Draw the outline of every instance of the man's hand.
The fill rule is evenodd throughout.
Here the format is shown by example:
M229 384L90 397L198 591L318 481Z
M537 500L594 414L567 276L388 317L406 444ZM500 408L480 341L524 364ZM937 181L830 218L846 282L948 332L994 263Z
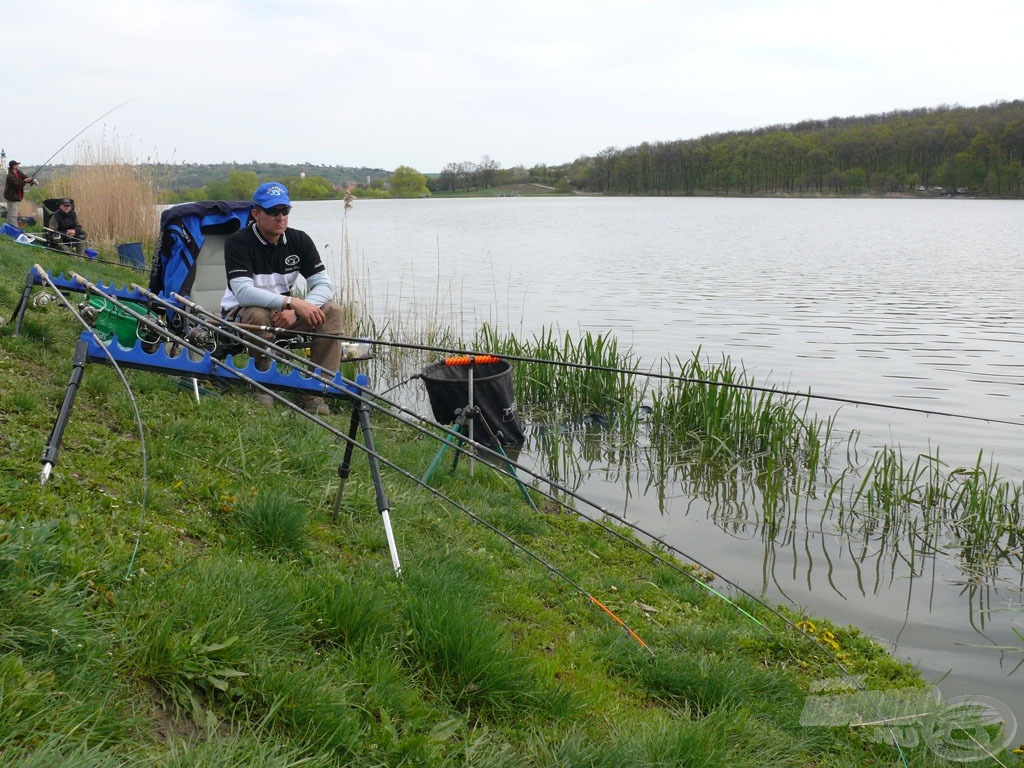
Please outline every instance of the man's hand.
M292 297L291 300L292 313L296 316L296 321L301 320L311 328L315 328L323 324L326 319L326 315L320 307L310 302L300 298ZM289 311L285 309L285 314Z
M298 320L297 315L293 309L283 309L273 314L272 319L273 325L278 328L287 329L291 329L297 324Z
M302 322L311 329L320 326L326 319L326 315L320 307L308 301L291 297L291 309L284 309L277 312L273 315L273 323L275 327L286 329L292 329Z

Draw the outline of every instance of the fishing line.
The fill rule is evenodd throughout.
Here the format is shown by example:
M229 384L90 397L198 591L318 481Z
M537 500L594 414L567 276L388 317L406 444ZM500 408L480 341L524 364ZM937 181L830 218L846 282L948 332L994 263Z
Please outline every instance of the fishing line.
M125 388L131 403L139 435L142 466L142 494L140 516L133 549L124 578L125 582L130 579L139 548L144 527L148 502L148 454L140 408L125 374L105 345L101 345L105 355ZM37 264L32 267L36 273L54 292L65 307L87 331L94 331L69 300L54 284L46 270ZM46 482L49 472L44 468L44 476L40 478L42 483Z
M807 641L861 690L866 691L865 685L856 679L837 656L821 644L802 627L744 588L680 549L665 542L631 521L613 513L569 489L541 476L534 471L504 457L499 457L509 464L624 525L719 578L731 587L747 597ZM728 597L684 569L679 564L668 559L595 518L570 507L552 495L536 489L540 493L571 512L597 525L610 534L690 579L695 584L719 598L772 635L774 631ZM246 324L231 324L232 328L242 327L241 333L227 331L222 320L210 312L179 295L173 293L172 298L192 310L217 321L218 325L211 328L229 339L276 350L282 349L266 339L245 331L253 326ZM385 403L403 413L426 423L431 423L414 413L371 392L372 397ZM893 738L893 744L899 751L903 765L908 764L890 724L886 724ZM412 427L436 439L441 440L432 432L410 422ZM492 465L495 471L511 477L512 473ZM173 305L156 297L158 301L169 308L178 309ZM493 456L499 456L485 446L476 445ZM193 314L198 322L208 327L212 325ZM280 330L272 327L255 326L259 330ZM607 610L598 600L589 597L598 607ZM475 357L477 353L461 353L462 357ZM446 432L451 432L441 425L430 424ZM415 478L418 484L434 492L431 488ZM878 703L873 702L879 714L883 714ZM378 405L373 405L380 411L392 415ZM295 355L289 350L282 350L285 355ZM303 334L335 337L331 334ZM459 445L454 445L456 449L466 453ZM250 338L251 342L247 343L243 336ZM475 518L468 510L463 511ZM483 358L489 355L479 354Z
M653 658L654 653L638 634L606 606L565 573L513 538L439 490L428 485L419 478L357 440L290 401L246 375L238 369L211 356L211 362L229 371L247 384L271 395L294 411L342 440L352 444L381 463L425 489L443 501L468 515L473 521L481 524L571 586L581 595L612 618ZM72 278L85 286L89 291L106 299L164 337L190 351L205 355L207 351L172 333L156 321L135 311L127 304L107 294L85 278L73 274ZM366 399L345 389L345 394L358 402L371 405Z
M734 582L677 547L670 545L623 516L617 515L569 488L474 441L472 446L501 463L521 471L548 486L614 520L691 562L757 602L771 612L777 613ZM194 312L191 316L198 324L246 347L257 346L263 352L288 365L295 366L294 359L308 364L307 360L290 350L276 346L270 341L247 330L248 324L231 324L179 294L172 294L173 299ZM694 584L716 596L770 633L771 629L735 602L680 565L607 525L601 520L570 506L553 494L535 486L536 492L573 514L597 525L608 533L688 578ZM398 413L416 420L402 422L423 434L441 443L444 439L436 434L436 429L450 437L458 438L450 447L469 457L472 451L462 446L461 441L471 442L459 432L424 418L414 411L373 392L367 391L373 401L366 403L384 414L397 419L397 414L378 405L383 403ZM178 310L178 306L136 285L132 287L167 309ZM492 464L491 469L516 481L512 472L498 465ZM459 355L455 361L468 361L473 355ZM330 384L330 380L323 377L313 376L319 381ZM480 358L492 357L487 353Z
M858 399L795 391L740 383L708 380L639 370L623 369L614 367L505 354L500 354L503 359L516 362L552 365L567 368L636 376L657 380L703 385L796 398L827 401L845 404L914 413L929 416L939 416L986 423L1024 427L1024 422L991 417L975 416ZM297 331L269 326L249 326L247 327L277 334L300 334L320 338L332 338L342 341L367 342L377 345L445 354L478 356L493 353L400 342L395 342L329 334Z
M87 130L105 117L129 103L142 97L131 98L106 111L79 131L66 142L55 152L32 174L32 178L35 178L41 170L47 166L60 152Z
M543 477L534 471L492 451L483 445L475 444L476 448L496 457L591 507L689 561L720 578L727 584L750 599L808 642L862 691L867 690L864 684L855 678L838 657L814 638L809 632L774 608L738 584L705 565L679 548L668 544L636 524L603 508L569 489ZM175 293L172 298L191 309L215 320L217 324L211 323L196 315L190 315L199 324L249 349L256 347L260 351L271 355L279 362L295 366L288 356L305 360L289 350L274 345L271 341L242 330L234 333L227 329L223 320ZM735 608L773 635L772 630L729 598L698 579L674 562L634 540L630 539L602 522L570 508L562 501L538 489L538 492L574 513L598 525L603 529L660 562L671 567ZM464 507L381 456L383 463L469 516L475 521L480 522L504 539L511 540L508 536ZM452 432L441 425L430 422L417 414L370 392L371 396L410 416L444 432ZM160 304L177 311L178 307L139 287L133 286ZM549 568L548 563L514 541L509 542ZM607 612L607 608L581 588L581 593L596 606ZM434 433L414 423L405 422L414 428L436 439L441 440ZM885 722L893 736L893 743L900 752L904 765L908 765L889 723ZM386 414L397 418L396 414L389 412L376 403L367 404ZM491 468L507 477L512 474L497 467ZM313 375L317 380L333 385L332 381ZM879 703L872 701L873 706L882 714ZM328 425L329 432L341 435ZM318 418L310 417L314 422L322 424ZM466 453L460 446L456 445L456 449ZM466 438L454 433L464 442ZM231 324L230 328L237 328L237 324ZM360 449L370 453L360 444ZM645 647L638 637L633 637ZM618 623L622 621L613 615ZM252 337L249 342L244 337ZM630 630L631 637L636 635Z
M536 479L614 520L689 561L748 597L809 639L817 649L821 646L783 615L734 582L677 547L668 544L633 522L602 507L572 490L545 477L525 466L517 463L481 444L473 443L475 447ZM769 633L774 634L770 628L734 601L680 565L592 516L571 507L551 493L535 487L536 492L567 510L598 526L607 533L684 576L700 588L720 599ZM174 300L197 313L191 316L198 324L246 347L258 346L264 353L268 352L280 362L295 366L289 357L307 362L292 351L278 347L268 340L242 328L240 332L231 331L241 324L228 324L217 316L178 294L171 294ZM413 422L405 422L411 427L435 440L443 440L433 430L439 429L446 434L468 441L457 432L423 418L419 414L369 391L372 399L383 403L403 414L429 425L432 430ZM165 308L177 310L178 307L136 285L135 289L140 291ZM493 471L516 480L511 472L499 466L492 465ZM395 417L395 413L388 411L375 402L368 404L382 413ZM471 453L457 441L452 447L467 456ZM829 658L849 677L850 672L833 656ZM313 376L324 383L330 382L323 377ZM208 322L202 315L214 321Z

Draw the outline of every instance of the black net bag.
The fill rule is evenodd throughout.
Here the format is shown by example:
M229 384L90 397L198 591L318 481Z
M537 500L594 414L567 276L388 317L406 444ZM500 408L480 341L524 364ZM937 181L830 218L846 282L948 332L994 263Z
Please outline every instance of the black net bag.
M469 382L472 375L473 393L473 405L479 410L473 420L474 439L485 445L491 442L491 433L500 445L521 445L526 438L518 418L511 364L491 356L474 358L460 355L432 365L422 373L434 418L438 423L446 425L454 423L458 417L458 412L469 406Z

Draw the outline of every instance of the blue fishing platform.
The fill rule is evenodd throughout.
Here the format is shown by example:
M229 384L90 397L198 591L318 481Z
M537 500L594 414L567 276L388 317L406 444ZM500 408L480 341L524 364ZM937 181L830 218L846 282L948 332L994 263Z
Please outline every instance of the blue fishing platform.
M251 355L239 365L230 354L220 358L209 351L138 321L138 317L151 317L146 294L141 289L90 283L78 278L52 274L37 267L29 272L20 301L14 313L14 335L19 335L26 308L33 303L43 306L31 296L35 288L45 286L64 294L75 293L90 294L89 301L97 300L101 304L81 308L94 310L95 325L79 335L72 362L72 371L61 408L43 452L41 482L46 483L57 460L60 444L88 363L100 363L193 379L211 380L323 397L348 399L352 407L346 446L338 468L339 482L332 517L337 518L343 490L349 476L353 451L361 429L379 507L383 517L396 573L400 567L388 516L388 501L381 481L369 420L369 406L362 393L369 386L369 376L360 373L352 380L344 378L340 372L326 373L319 368L305 370L288 363L284 371L275 364L268 370L259 370ZM311 415L313 420L335 432L332 426Z
M102 340L95 331L84 331L79 338L79 345L86 362L96 362L109 364L113 361L122 366L165 374L207 379L219 379L236 383L252 381L266 387L326 397L346 397L359 394L370 384L367 374L358 374L354 381L346 379L336 371L332 382L324 381L329 377L317 368L318 377L309 376L294 368L282 372L274 365L267 371L258 370L251 357L239 368L230 354L223 362L212 356L210 352L197 353L182 349L173 354L167 351L166 345L162 343L150 350L145 342L138 340L131 346L125 346L117 335Z
M146 344L133 336L129 339L97 329L81 333L76 360L81 353L83 362L115 363L126 367L146 370L163 374L232 382L253 382L271 388L326 397L343 397L358 395L369 386L369 377L360 373L354 381L344 379L337 371L330 383L323 381L329 377L317 368L318 379L291 367L282 373L275 365L266 371L257 370L251 358L238 365L230 354L223 361L208 352L200 354L179 347L176 352L168 352L173 344ZM14 335L18 335L34 288L49 285L64 293L88 293L87 288L77 279L65 275L46 272L46 279L35 270L29 270L21 299L14 312ZM146 314L147 297L139 290L100 282L96 286L99 292L118 301L129 302L138 307L139 314ZM132 321L129 315L121 319Z

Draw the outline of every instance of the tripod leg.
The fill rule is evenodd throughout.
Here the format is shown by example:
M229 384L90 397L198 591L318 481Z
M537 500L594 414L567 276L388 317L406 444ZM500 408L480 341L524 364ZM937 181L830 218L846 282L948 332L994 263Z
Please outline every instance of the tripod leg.
M73 369L59 413L45 447L41 459L43 466L40 478L41 484L45 484L48 480L53 467L56 463L60 445L70 414L74 400L84 374L84 368L87 363L88 340L79 338L73 358Z
M355 440L360 423L358 412L359 404L354 402L349 428L348 439L342 460L338 467L339 482L332 514L332 520L337 521L340 512L342 495L345 485L350 474L351 460Z
M490 439L490 443L494 451L502 456L506 465L506 469L515 481L521 493L526 501L535 512L539 512L522 481L519 479L515 468L502 447L500 441L495 434L486 419L482 419L485 429L488 433Z
M458 417L456 423L455 430L460 434L464 434L468 435L470 475L473 475L472 451L474 451L473 444L473 422L477 411L476 407L468 406L457 411ZM456 451L452 463L451 470L453 474L457 468L460 459L462 455L462 451Z
M376 495L377 504L383 523L393 566L396 576L401 576L401 566L391 525L389 513L389 502L385 493L380 475L369 419L369 406L365 403L361 402L356 405L356 411L362 430Z
M423 484L428 484L434 473L439 465L444 453L460 438L456 435L449 434L436 455L424 476L422 480ZM461 409L458 413L458 417L453 427L453 431L459 434L463 434L465 427L465 421L466 417ZM460 454L456 450L453 462L453 472L457 463Z
M32 289L35 284L33 272L30 270L26 279L26 283L20 300L14 311L13 318L15 323L14 328L13 335L18 336L20 332L25 311L31 298Z

